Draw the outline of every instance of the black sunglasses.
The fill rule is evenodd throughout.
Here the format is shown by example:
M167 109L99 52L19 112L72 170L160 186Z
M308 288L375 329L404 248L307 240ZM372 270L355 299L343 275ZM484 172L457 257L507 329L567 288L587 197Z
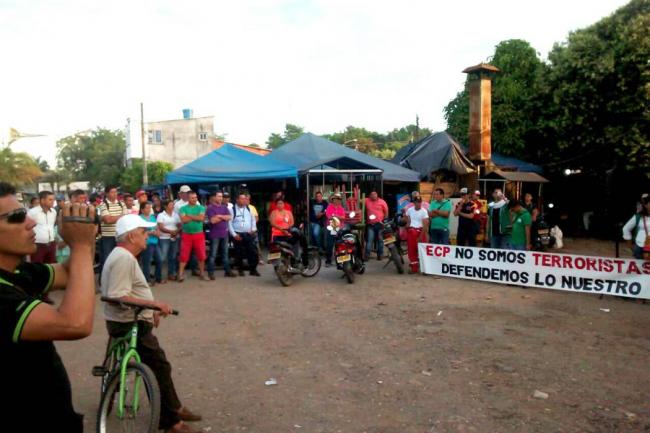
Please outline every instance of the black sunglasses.
M13 224L20 224L25 222L27 214L27 209L23 208L19 208L4 214L0 214L0 220L6 219L8 223Z

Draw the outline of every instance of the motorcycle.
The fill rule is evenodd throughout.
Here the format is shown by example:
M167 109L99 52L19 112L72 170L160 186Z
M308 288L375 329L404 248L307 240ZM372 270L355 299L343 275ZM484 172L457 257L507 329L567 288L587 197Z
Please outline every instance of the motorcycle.
M291 286L294 275L300 275L303 277L310 278L316 275L319 271L321 267L321 259L317 247L311 247L307 245L307 239L302 230L293 226L289 231L291 238L287 241L283 240L270 242L269 247L268 263L273 264L274 270L279 280L283 286Z
M549 224L547 216L542 212L538 217L535 224L534 233L531 234L532 239L533 249L539 251L543 251L554 246L557 241L551 232L551 224ZM548 208L552 209L553 205L551 203Z
M355 279L355 274L362 275L365 271L365 264L362 255L362 250L358 236L348 229L346 229L338 218L333 217L328 228L331 234L336 236L334 254L335 252L336 263L337 269L342 270L349 284L353 284ZM350 218L354 218L354 212L350 212Z
M382 223L383 239L384 246L389 250L388 260L384 266L385 269L392 261L399 275L404 273L404 264L403 253L399 236L396 230L397 222L387 217ZM374 215L369 218L373 220Z

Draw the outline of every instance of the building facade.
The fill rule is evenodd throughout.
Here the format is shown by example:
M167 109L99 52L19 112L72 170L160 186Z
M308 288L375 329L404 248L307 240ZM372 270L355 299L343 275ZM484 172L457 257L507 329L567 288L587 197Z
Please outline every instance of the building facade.
M184 118L172 120L149 122L145 122L144 126L145 152L147 161L162 161L169 162L176 168L186 164L208 153L213 149L214 129L214 116L200 117L192 117L190 110L184 110ZM139 119L128 119L125 133L126 141L126 159L128 164L132 159L142 157L141 129Z

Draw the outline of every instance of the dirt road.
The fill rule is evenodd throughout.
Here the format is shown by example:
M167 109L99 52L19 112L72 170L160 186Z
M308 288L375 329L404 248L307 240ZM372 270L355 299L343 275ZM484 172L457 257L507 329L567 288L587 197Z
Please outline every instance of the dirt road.
M260 268L264 276L202 282L192 278L181 285L171 284L154 287L155 295L181 310L181 316L166 319L157 333L174 367L174 378L184 403L205 415L201 426L212 432L444 433L451 432L649 432L650 428L650 306L615 298L531 289L420 276L400 276L372 261L367 274L359 277L356 285L348 285L334 268L325 269L313 280L299 278L291 288L282 288L268 266ZM100 362L107 336L98 302L94 334L83 341L57 344L71 378L76 408L86 415L86 431L93 431L99 396L99 379L90 376L91 367ZM548 399L532 398L535 389L548 394ZM268 378L277 378L277 386L264 386Z

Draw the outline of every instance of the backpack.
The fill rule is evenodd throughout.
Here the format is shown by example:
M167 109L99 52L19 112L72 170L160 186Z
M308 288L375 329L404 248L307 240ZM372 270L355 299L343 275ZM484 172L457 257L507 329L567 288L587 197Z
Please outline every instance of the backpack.
M237 205L234 205L233 208L233 221L236 217L237 213ZM245 206L246 210L248 210L252 218L252 213L248 205Z
M101 225L103 224L101 219L101 215L99 211L99 206L97 209L98 213L97 217L98 221L97 228L98 226L98 236L101 237ZM110 209L110 205L107 201L107 197L104 197L102 204L106 205L107 211ZM122 211L123 214L124 212L124 206L122 202L118 200L117 201Z

